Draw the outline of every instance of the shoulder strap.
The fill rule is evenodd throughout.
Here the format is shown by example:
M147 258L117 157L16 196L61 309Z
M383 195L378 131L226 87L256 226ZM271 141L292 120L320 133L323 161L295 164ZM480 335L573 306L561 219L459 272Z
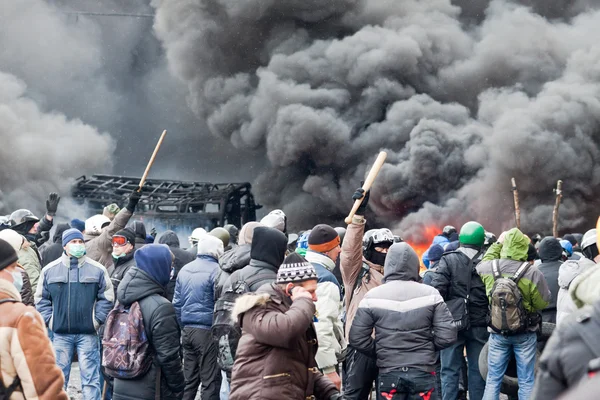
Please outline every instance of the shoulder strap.
M494 281L502 277L502 276L499 270L499 260L496 259L492 261L492 270Z
M531 265L529 262L524 262L518 269L515 274L511 279L517 284L519 281L527 271Z
M467 299L471 298L470 297L470 295L472 276L474 271L473 270L475 266L475 262L480 255L482 251L480 249L475 255L474 257L470 259L469 264L469 273L467 283Z
M249 289L252 286L263 279L272 277L270 273L256 272L255 274L247 278L238 280L235 282L235 286L232 287L233 291L239 294L243 293L244 286Z

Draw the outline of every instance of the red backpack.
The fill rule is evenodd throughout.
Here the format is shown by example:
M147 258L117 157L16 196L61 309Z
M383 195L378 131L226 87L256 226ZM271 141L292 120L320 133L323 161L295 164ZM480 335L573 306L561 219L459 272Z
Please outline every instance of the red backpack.
M114 378L125 379L132 379L145 375L151 367L154 354L145 330L143 318L139 303L135 301L128 309L118 303L109 313L107 318L102 342L103 348L103 359L102 364L105 369L106 374Z

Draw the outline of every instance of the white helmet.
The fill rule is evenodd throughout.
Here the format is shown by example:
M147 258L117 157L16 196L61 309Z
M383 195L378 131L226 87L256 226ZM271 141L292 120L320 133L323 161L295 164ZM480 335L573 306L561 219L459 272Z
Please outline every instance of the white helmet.
M190 244L194 245L195 243L199 241L199 240L202 236L207 234L206 230L202 228L198 228L194 229L189 239Z
M591 229L586 232L583 237L581 241L581 248L582 250L594 244L596 244L597 240L597 233L596 229Z
M86 220L85 225L85 233L92 235L100 235L103 225L111 223L110 219L103 215L99 214L91 217Z
M10 244L16 252L20 251L24 242L25 238L21 235L15 231L10 229L5 229L0 232L0 239L4 240Z
M286 233L286 222L287 218L285 214L282 210L277 209L272 211L267 215L261 219L260 223L268 227L274 228L282 232Z

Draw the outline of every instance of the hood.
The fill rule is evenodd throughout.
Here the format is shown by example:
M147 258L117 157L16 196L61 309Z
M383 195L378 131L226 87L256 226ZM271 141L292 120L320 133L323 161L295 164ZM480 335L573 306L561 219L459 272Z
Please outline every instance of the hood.
M199 240L197 244L197 256L208 256L212 257L217 260L223 255L224 249L222 240L216 237L209 235L203 235Z
M504 240L500 256L500 258L505 259L509 259L519 261L526 261L528 253L529 245L529 240L518 228L513 228L505 234Z
M571 283L574 279L585 271L596 264L591 261L584 258L578 260L569 260L565 262L561 265L559 269L558 280L559 287L564 289L568 289Z
M62 224L58 224L55 229L55 232L53 238L53 243L57 243L62 245L62 236L65 231L72 228L69 224L64 223Z
M437 245L442 245L442 248L445 243L450 243L450 240L446 237L442 235L437 235L439 236L435 236L432 242L432 245L439 244Z
M258 227L263 225L258 222L252 221L254 222L249 222L244 225L241 229L239 233L238 242L239 245L250 244L252 243L254 232L254 228Z
M127 307L133 303L151 295L158 294L164 297L165 289L162 287L152 278L145 272L134 266L130 268L123 279L120 283L117 290L117 301Z
M403 241L402 243L394 243L388 250L384 267L384 282L396 280L409 281L418 281L419 277L419 270L420 266L418 256L412 247Z
M133 231L136 237L136 242L138 240L137 239L141 239L144 244L147 236L146 229L144 223L143 223L139 221L134 221L127 227L129 228Z
M548 262L561 260L563 252L563 249L561 245L559 240L553 237L545 237L540 243L538 252L540 259L544 262Z
M283 262L287 248L287 239L285 235L276 229L262 226L255 228L253 239L251 246L251 259L252 259L264 262L278 269Z
M168 230L161 235L158 241L159 244L165 244L170 247L176 248L180 248L180 243L179 239L177 235L174 231Z
M249 264L251 257L251 244L245 244L236 247L229 251L223 254L219 261L220 268L225 272L230 274L237 270L241 269Z
M166 287L170 279L173 260L173 255L168 247L163 244L149 244L138 250L134 253L135 262L138 268L147 274L157 283L162 287Z

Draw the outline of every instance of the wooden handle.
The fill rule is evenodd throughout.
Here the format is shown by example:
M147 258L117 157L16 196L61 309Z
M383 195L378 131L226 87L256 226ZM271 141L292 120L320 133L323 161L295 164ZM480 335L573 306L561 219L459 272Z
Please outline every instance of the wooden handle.
M140 191L143 186L144 185L151 168L155 160L157 154L168 131L164 130L160 138L148 163L144 173L140 181L139 185Z
M377 176L387 157L387 153L382 151L379 154L368 175L362 187L365 193L369 191ZM345 220L346 224L350 224L354 215L360 206L364 197L363 198L356 200L349 214Z
M596 227L597 231L597 245L600 250L600 218L599 216Z

